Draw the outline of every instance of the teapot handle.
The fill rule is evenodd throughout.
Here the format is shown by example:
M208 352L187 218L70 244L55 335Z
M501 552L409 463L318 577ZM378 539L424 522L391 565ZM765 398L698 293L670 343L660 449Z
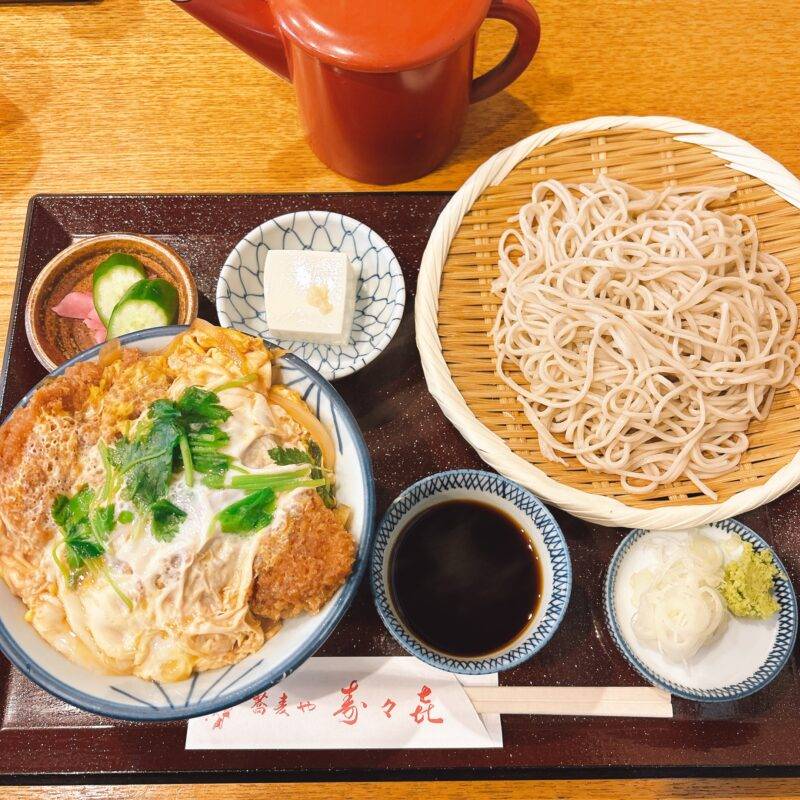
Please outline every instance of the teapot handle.
M517 34L513 45L503 60L487 72L473 80L470 93L470 103L483 100L502 90L515 80L526 68L536 52L540 38L540 23L537 13L527 0L493 0L486 17L506 20L516 28Z

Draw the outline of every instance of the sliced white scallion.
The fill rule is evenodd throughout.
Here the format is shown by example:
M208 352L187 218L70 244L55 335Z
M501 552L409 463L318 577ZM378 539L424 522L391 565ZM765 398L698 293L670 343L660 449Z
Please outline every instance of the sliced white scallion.
M687 539L667 535L651 534L643 540L641 545L649 550L648 557L653 566L634 573L631 579L635 612L632 619L633 630L640 642L658 649L664 657L672 661L685 663L723 630L728 618L728 612L718 589L723 576L724 554L722 549L715 541L696 531L689 531Z

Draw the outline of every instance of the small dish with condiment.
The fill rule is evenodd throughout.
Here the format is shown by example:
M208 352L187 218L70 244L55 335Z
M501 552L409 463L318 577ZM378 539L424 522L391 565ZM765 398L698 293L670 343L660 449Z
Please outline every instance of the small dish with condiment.
M388 345L400 325L405 303L405 286L401 268L391 248L373 229L358 220L331 211L313 210L286 214L266 221L248 233L230 253L221 272L217 287L216 306L221 325L272 341L285 350L294 353L330 381L350 375L373 361ZM281 338L271 330L264 290L270 291L270 282L265 280L265 267L269 251L285 251L345 254L355 275L354 309L347 315L349 332L340 342L310 341L298 334L295 338ZM286 285L280 293L279 303L288 303L301 329L306 317L324 315L328 306L328 288L333 301L334 287L311 285L297 295Z
M150 285L145 290L153 290L153 283L170 290L169 314L146 325L146 314L139 320L127 320L118 327L120 333L178 322L187 325L197 316L198 304L197 287L188 265L170 246L153 239L132 233L110 233L78 240L54 257L39 273L28 294L25 312L25 323L28 339L35 356L46 369L50 370L94 346L105 338L105 325L111 320L95 318L95 322L101 329L102 338L96 338L94 330L74 311L64 315L54 311L66 298L81 295L92 305L93 284L100 267L116 260L126 261L122 268L131 264ZM153 297L132 300L138 309L152 302Z
M701 702L734 701L764 689L778 674L789 660L797 634L798 612L793 586L779 557L759 535L733 518L694 529L672 532L633 530L623 539L612 558L605 578L604 605L607 625L615 643L631 666L651 683L681 697Z
M509 669L529 659L549 641L564 618L571 591L572 575L570 557L562 531L547 508L527 490L497 474L474 470L455 470L428 476L409 487L390 505L377 530L370 575L376 607L389 632L408 652L436 668L462 674L484 674Z

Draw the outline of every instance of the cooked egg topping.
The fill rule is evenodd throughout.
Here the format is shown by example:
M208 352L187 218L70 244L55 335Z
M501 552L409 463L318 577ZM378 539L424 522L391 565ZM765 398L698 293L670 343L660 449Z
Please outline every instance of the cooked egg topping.
M50 568L68 625L81 645L82 653L107 670L166 680L180 680L196 669L215 667L232 654L258 649L265 639L261 626L253 617L247 605L253 579L253 563L263 538L280 529L299 489L279 496L277 509L270 525L250 537L224 533L214 521L219 512L245 495L244 491L230 488L212 489L197 481L189 488L183 472L171 483L168 500L187 513L172 541L157 541L121 488L115 496L115 510L133 513L131 522L117 524L109 538L105 560L112 582L97 574L82 579L76 588L52 563ZM229 438L224 451L238 463L249 462L258 474L287 472L287 468L273 464L267 452L279 444L297 443L300 433L283 411L271 408L264 395L247 386L237 386L218 392L219 401L232 414L220 426ZM173 383L168 396L175 401L189 385L210 389L230 379L221 368L205 365ZM130 599L130 609L120 594Z
M197 671L231 664L257 649L280 627L280 621L255 616L250 607L257 562L265 567L275 562L288 543L285 532L308 507L307 497L317 491L332 508L331 460L323 460L331 445L312 439L319 423L294 393L271 386L271 362L263 346L232 353L228 339L199 346L201 338L195 334L162 358L173 379L161 397L137 408L136 418L114 424L122 436L102 437L84 449L72 469L73 481L54 502L52 534L33 560L20 549L0 548L0 571L29 607L27 618L47 641L70 659L101 672L138 675L143 678L176 681ZM111 391L90 390L86 419L102 432ZM170 415L195 414L193 423L173 429ZM159 452L162 431L180 433L173 450L172 440ZM143 463L166 466L166 477L142 468ZM193 398L196 408L185 412L187 397ZM78 514L86 515L79 526L74 525Z
M262 627L250 612L248 602L253 580L253 562L263 539L285 525L285 515L295 501L294 494L309 491L300 488L282 496L272 524L257 535L242 537L217 531L209 533L214 515L242 492L210 490L198 485L190 489L180 482L170 496L192 509L174 539L168 543L156 541L147 531L138 531L135 524L118 526L110 540L106 564L116 584L134 604L130 610L108 581L97 575L83 580L74 590L57 570L53 570L59 599L63 605L66 623L75 635L60 641L73 651L65 654L105 671L136 674L142 677L169 681L184 679L194 670L220 666L260 647L264 640ZM50 629L38 627L44 637L51 640Z

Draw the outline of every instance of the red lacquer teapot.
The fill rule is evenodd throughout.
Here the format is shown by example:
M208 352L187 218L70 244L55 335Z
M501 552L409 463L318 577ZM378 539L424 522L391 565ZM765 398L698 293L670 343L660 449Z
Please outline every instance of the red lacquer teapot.
M326 164L344 175L364 182L385 184L411 180L429 172L445 159L459 139L468 105L502 90L526 69L539 43L539 20L528 0L175 0L181 7L295 85L301 116L313 149ZM478 29L487 16L507 20L518 30L515 43L503 61L484 75L471 78Z

